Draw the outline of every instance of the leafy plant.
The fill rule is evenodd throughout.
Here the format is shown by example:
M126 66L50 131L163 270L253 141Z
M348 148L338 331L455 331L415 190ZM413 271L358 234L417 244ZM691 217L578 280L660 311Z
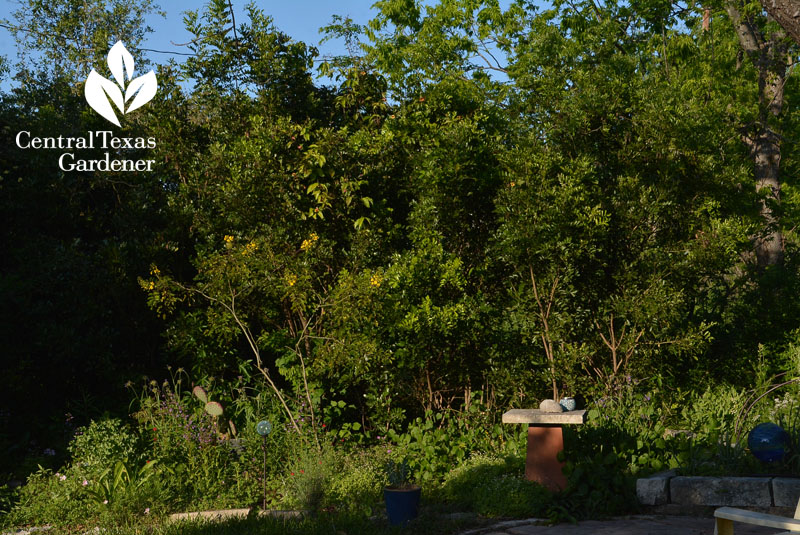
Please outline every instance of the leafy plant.
M285 475L285 500L288 505L312 512L320 512L329 501L329 492L333 480L339 469L340 461L334 450L326 449L321 452L312 449L300 450L294 452Z
M544 516L555 499L547 489L536 483L526 480L524 473L524 459L520 457L509 457L500 458L490 454L479 454L473 456L450 471L442 482L441 495L443 499L485 516L523 517Z
M142 447L137 436L120 419L106 419L91 422L89 426L77 430L76 435L68 448L72 456L72 463L83 471L88 476L97 475L107 467L112 466L118 461L123 461L138 464L140 460Z
M97 511L81 483L86 480L73 471L57 472L41 468L37 472L30 474L25 485L18 489L18 500L3 521L10 525L42 524L46 523L61 526L80 523L97 517Z
M0 486L0 518L2 518L10 512L19 499L20 491L19 487L13 487L7 484ZM1 520L0 524L2 524Z
M514 451L521 443L522 431L488 421L489 413L481 411L479 406L473 406L472 410L464 414L427 412L424 419L419 417L409 424L406 432L401 434L391 430L387 435L390 441L394 443L396 451L403 456L419 482L438 481L456 465L464 461L472 453L478 451Z
M131 472L124 461L118 461L112 468L108 468L100 474L87 490L87 491L97 504L107 504L116 501L120 494L129 491L139 489L147 483L150 478L154 475L154 468L158 461L149 461L131 475Z
M408 463L404 458L400 460L388 460L386 467L386 476L390 487L400 489L412 486L413 475L410 467Z

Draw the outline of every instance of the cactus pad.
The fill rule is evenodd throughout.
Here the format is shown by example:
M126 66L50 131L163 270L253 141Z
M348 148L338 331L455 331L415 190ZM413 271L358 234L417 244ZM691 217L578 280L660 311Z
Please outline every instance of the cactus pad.
M223 413L223 408L221 404L217 402L208 402L205 406L205 411L209 414L214 417L220 417Z
M200 401L204 403L208 403L208 398L206 390L203 387L199 386L195 386L192 391L192 392L196 398L197 397Z

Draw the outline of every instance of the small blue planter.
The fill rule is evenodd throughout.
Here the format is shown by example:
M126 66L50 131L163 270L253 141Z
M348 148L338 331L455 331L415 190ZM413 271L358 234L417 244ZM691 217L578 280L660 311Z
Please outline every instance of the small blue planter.
M414 518L418 517L418 512L421 493L421 488L415 485L407 488L398 488L384 487L384 495L388 517L390 525L404 525Z

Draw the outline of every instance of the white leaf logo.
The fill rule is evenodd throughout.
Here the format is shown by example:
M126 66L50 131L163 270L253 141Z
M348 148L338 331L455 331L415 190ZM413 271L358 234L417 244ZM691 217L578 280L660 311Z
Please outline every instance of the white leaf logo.
M121 126L111 103L124 115L144 105L154 97L157 91L157 79L153 70L142 76L133 79L134 69L134 59L120 40L110 50L107 57L108 66L117 84L98 74L93 68L86 81L85 88L85 97L90 106L98 113L107 120L118 126ZM125 104L133 99L128 106L126 111Z

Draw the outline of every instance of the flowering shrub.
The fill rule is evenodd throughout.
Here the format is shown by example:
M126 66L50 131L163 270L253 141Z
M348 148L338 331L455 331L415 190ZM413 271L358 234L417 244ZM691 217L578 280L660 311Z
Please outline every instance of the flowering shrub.
M78 475L73 469L54 473L48 469L40 469L28 477L26 484L19 489L18 501L5 517L2 522L7 525L21 525L37 523L44 523L56 525L61 525L74 523L96 515L95 509L82 485L83 478Z
M188 392L181 390L181 385L176 380L173 385L166 381L160 385L152 380L140 395L140 409L134 415L140 425L141 433L151 452L151 458L160 462L162 471L169 475L165 482L170 493L178 503L189 504L215 503L227 493L234 480L235 472L233 468L234 455L228 437L223 435L219 419L204 411L202 405Z
M292 508L318 512L326 505L326 501L333 474L337 472L336 459L331 451L321 452L311 449L304 452L299 452L288 462L288 471L285 475L284 496L284 504Z

